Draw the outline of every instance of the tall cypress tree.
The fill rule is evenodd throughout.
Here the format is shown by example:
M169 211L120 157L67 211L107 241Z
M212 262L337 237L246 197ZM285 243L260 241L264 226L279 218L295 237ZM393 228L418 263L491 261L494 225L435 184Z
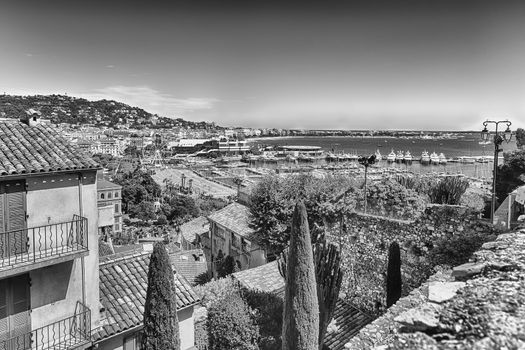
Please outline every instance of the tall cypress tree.
M401 274L401 269L400 248L397 242L392 242L389 248L387 275L386 287L387 291L387 308L393 305L401 296L402 285Z
M283 317L282 350L319 350L319 308L317 296L315 271L311 241L306 210L304 203L300 202L296 204L292 220L290 247L287 263L284 310Z
M176 306L176 297L174 276L165 247L162 243L156 243L153 250L150 260L148 276L148 286L145 303L143 336L142 341L142 349L147 350L180 350L179 327Z

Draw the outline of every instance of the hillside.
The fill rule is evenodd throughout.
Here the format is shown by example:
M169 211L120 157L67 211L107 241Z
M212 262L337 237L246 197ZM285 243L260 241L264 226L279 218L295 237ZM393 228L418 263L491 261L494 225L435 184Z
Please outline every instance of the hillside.
M43 119L50 119L53 123L88 124L111 127L128 123L131 128L165 128L180 127L194 129L202 129L217 128L213 123L187 121L180 118L172 119L156 115L137 107L132 107L123 103L110 100L89 101L85 99L61 95L42 95L26 96L0 95L0 117L17 118L24 114L26 110L32 109L40 112Z

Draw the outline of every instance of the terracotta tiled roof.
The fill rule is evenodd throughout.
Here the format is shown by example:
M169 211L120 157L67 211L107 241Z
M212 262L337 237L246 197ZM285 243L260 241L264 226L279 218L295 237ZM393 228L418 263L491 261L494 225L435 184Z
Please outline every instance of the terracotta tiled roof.
M29 126L23 123L16 121L7 121L5 122L0 122L0 176L12 175L30 173L37 173L84 169L98 169L99 165L93 160L62 137L53 128L41 124L33 126Z
M122 187L122 186L111 182L104 179L98 179L97 184L97 190L101 190L114 189L121 189Z
M374 319L340 298L336 304L333 317L338 328L336 332L328 333L325 337L325 346L330 350L343 350L345 344L365 326ZM232 275L234 279L238 280L242 287L252 290L256 290L276 294L284 299L284 295L285 283L284 278L280 275L276 260L264 265L254 268L237 272Z
M349 342L351 338L357 334L361 329L374 320L372 317L362 312L350 304L340 299L336 302L333 319L335 319L335 323L337 330L333 332L326 332L324 345L331 350L343 350L345 349L344 345Z
M198 235L201 235L209 231L209 220L205 217L201 216L194 219L181 225L180 227L181 233L186 241L192 244L196 239Z
M241 236L247 237L254 232L249 226L250 218L251 216L249 208L245 206L235 202L230 204L216 212L211 214L208 218L209 220L221 225Z
M196 249L194 250L184 251L170 254L170 259L173 267L175 271L185 277L192 285L196 285L196 278L203 273L207 272L208 268L204 253L201 249ZM199 258L198 262L195 257Z
M277 293L284 289L285 283L284 279L279 272L277 262L274 261L269 263L253 268L237 272L232 274L233 278L239 281L242 286L248 289L272 293Z
M108 259L99 264L100 276L100 298L106 314L106 320L101 321L101 326L94 333L94 339L98 341L135 327L142 325L145 300L147 289L147 283L150 252L143 252L112 259ZM178 310L196 304L199 298L186 279L179 274L175 274L175 282Z

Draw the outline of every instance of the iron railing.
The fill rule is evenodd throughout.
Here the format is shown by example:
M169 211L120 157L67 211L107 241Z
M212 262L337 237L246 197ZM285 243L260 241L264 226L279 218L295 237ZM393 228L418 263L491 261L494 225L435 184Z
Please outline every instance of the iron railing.
M86 251L88 248L88 227L87 218L76 215L74 215L73 220L65 222L18 230L9 231L0 233L0 269L8 267L14 267L20 264L42 261L54 257L68 254L79 251Z
M36 329L28 333L23 334L4 340L0 339L0 350L22 350L29 349L36 350L59 349L71 349L87 343L91 341L91 312L89 308L78 301L74 315Z

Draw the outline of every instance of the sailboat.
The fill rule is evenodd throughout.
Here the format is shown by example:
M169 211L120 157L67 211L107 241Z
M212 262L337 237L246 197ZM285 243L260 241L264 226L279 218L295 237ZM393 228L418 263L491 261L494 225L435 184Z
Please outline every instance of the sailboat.
M404 155L402 151L398 151L396 155L396 162L398 163L402 163L404 159Z
M377 161L378 161L382 160L382 156L378 148L375 153L375 154Z

